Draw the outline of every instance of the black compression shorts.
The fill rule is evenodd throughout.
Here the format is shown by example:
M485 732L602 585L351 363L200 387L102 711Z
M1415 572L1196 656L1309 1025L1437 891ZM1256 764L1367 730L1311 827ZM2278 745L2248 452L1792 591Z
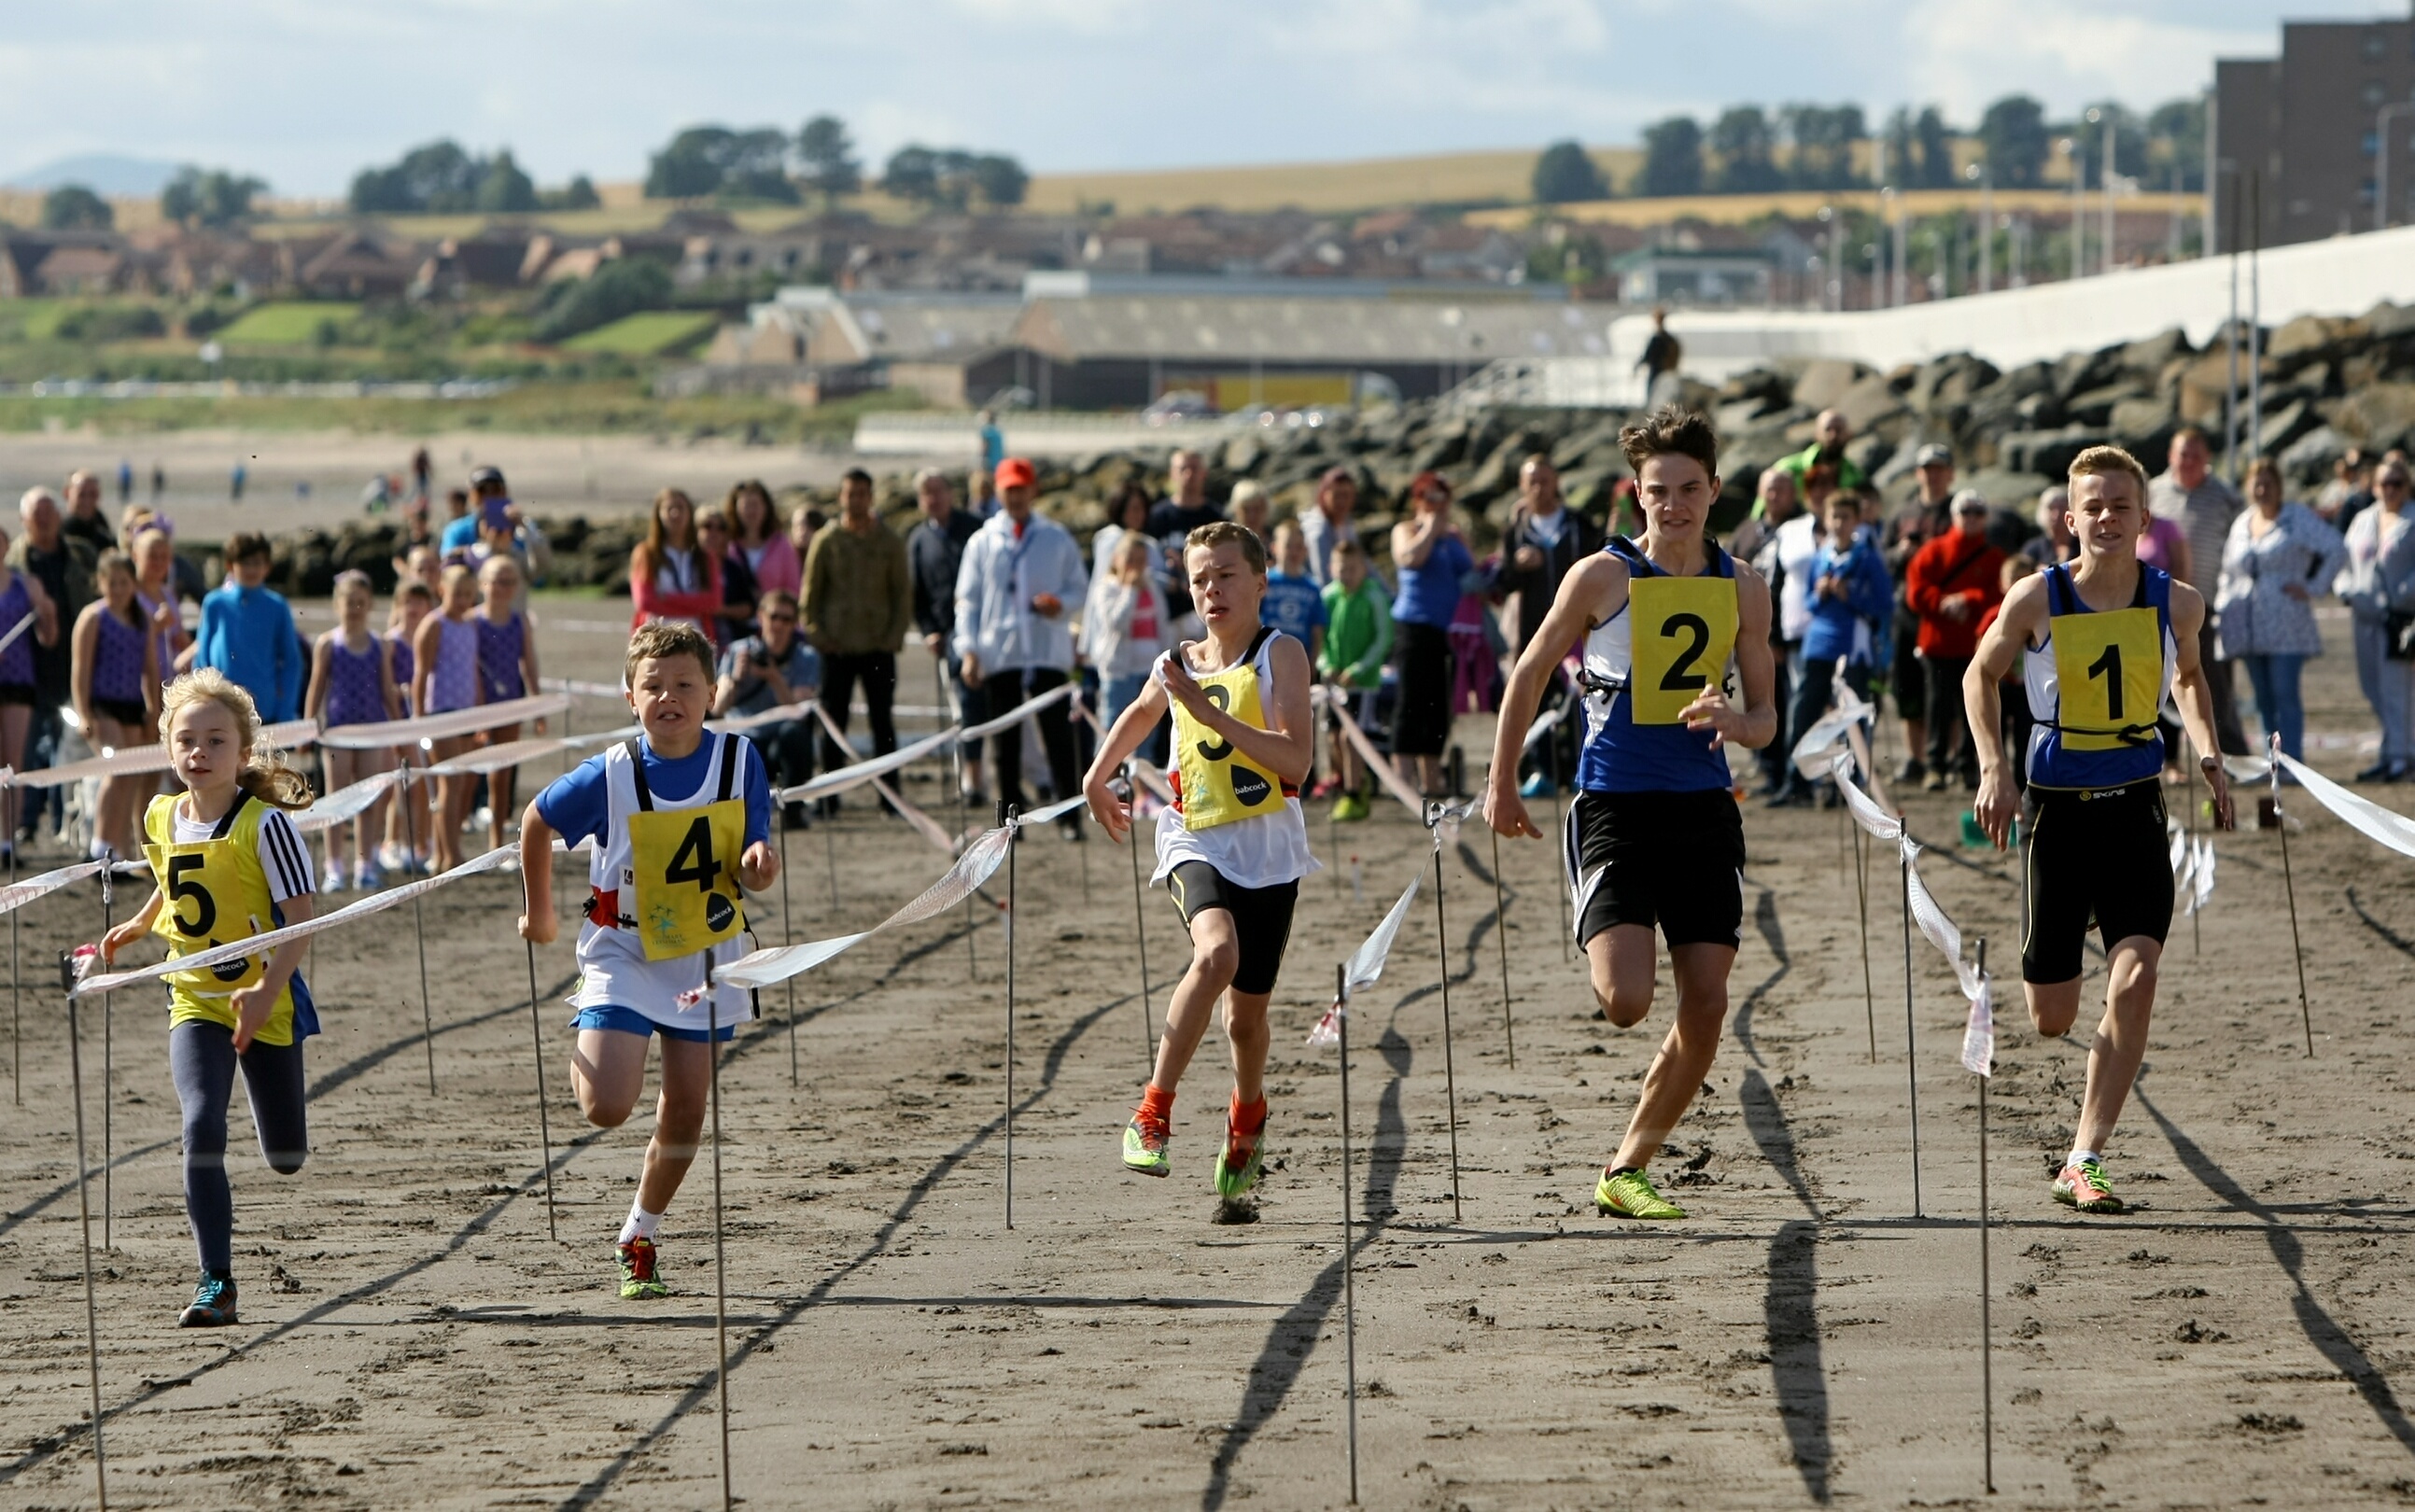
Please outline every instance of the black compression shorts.
M2152 777L2122 786L2083 790L2028 788L2027 815L2030 921L2022 956L2023 981L2043 985L2073 981L2082 974L2084 938L2092 921L2108 953L2122 938L2143 936L2163 943L2172 921L2175 893L2160 777Z
M1179 862L1167 877L1169 892L1187 928L1208 909L1221 908L1232 914L1239 954L1231 991L1252 996L1269 995L1274 989L1287 944L1299 885L1297 881L1258 889L1237 887L1206 861L1193 860Z
M1575 932L1580 948L1603 930L1617 924L1658 925L1670 947L1702 943L1736 947L1742 921L1741 870L1746 855L1740 813L1731 791L1716 789L1683 793L1579 793L1568 811L1563 866L1575 901Z

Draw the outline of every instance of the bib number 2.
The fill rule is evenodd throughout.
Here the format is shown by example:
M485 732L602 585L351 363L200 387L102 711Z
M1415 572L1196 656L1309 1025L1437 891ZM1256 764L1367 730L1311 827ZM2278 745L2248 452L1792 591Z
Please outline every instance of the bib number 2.
M1695 669L1710 641L1710 628L1702 617L1689 613L1679 613L1666 618L1659 628L1662 638L1673 640L1683 636L1690 636L1690 643L1672 663L1658 684L1663 692L1699 693L1707 685L1707 675Z

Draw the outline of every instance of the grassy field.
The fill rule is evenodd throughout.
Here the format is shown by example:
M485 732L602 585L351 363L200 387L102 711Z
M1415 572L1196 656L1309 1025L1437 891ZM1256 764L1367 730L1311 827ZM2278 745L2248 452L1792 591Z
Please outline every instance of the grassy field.
M1549 206L1551 217L1574 222L1649 226L1688 219L1715 223L1744 223L1773 215L1800 219L1815 216L1823 205L1877 213L1881 198L1874 190L1842 192L1796 191L1747 195L1709 195L1675 198L1613 200ZM2044 189L2021 191L1997 190L1991 198L1998 215L2024 214L2050 219L2069 215L2072 201L2066 190ZM1982 195L1975 189L1908 191L1896 196L1904 212L1914 218L1981 208ZM2148 193L2117 201L2122 215L2202 215L2202 197L2195 195ZM1526 206L1473 212L1464 217L1471 222L1514 231L1544 212L1544 207ZM2087 214L2101 215L2102 199L2091 196Z
M1113 202L1118 214L1169 213L1203 205L1241 212L1294 207L1314 212L1338 213L1412 203L1522 203L1529 200L1535 148L1347 161L1036 175L1030 184L1025 208L1038 213L1069 214L1085 203ZM1616 183L1630 179L1641 157L1633 148L1594 148L1590 155Z
M613 353L630 356L654 356L675 352L708 337L717 325L717 318L709 312L654 311L630 315L561 343L567 351Z
M312 341L322 325L332 322L339 327L358 314L360 307L354 302L276 302L254 307L216 335L217 339L229 346L306 345Z

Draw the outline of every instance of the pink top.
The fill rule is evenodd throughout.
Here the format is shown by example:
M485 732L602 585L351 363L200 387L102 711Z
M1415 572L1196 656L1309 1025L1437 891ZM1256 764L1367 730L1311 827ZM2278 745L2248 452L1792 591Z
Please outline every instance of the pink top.
M802 593L802 569L795 547L785 532L776 532L761 546L749 548L733 544L731 554L743 557L752 572L759 591L782 590L793 594Z
M2142 562L2169 572L2172 568L2175 546L2185 543L2185 538L2179 522L2157 516L2151 516L2148 527L2138 547L2138 558ZM2192 573L2197 572L2197 564L2192 563Z

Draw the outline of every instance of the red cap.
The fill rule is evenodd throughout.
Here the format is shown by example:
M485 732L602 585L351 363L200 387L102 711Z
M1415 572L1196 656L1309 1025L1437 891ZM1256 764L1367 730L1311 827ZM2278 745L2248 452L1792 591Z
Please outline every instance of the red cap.
M995 470L994 479L996 486L1001 490L1014 487L1028 487L1036 485L1036 472L1031 462L1026 458L1011 457L1002 459Z

